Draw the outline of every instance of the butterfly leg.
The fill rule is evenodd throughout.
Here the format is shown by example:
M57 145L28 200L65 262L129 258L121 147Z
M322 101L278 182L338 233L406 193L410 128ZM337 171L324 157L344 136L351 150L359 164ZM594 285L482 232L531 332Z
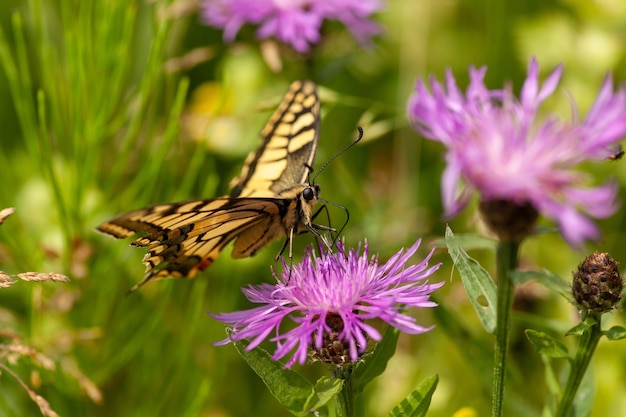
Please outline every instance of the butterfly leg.
M326 246L332 247L336 242L339 236L335 236L332 234L338 231L335 228L331 226L331 220L328 208L326 203L318 208L311 218L313 221L323 212L325 215L327 222L329 226L318 224L312 223L312 227L318 230L329 232L332 242L329 246L325 241Z
M289 282L291 275L292 268L293 264L293 246L292 244L294 231L293 227L289 232L289 236L285 240L280 250L277 254L274 259L275 264L277 263L289 244L289 250L288 254L289 262L289 278L287 279L287 283Z
M332 232L336 230L331 227L315 224L310 224L312 225L307 225L307 229L317 240L321 240L324 245L331 254L333 252L332 245L328 240L325 235L321 234L318 230Z
M327 204L341 209L346 213L346 218L342 226L338 231L334 228L329 228L325 226L314 224L313 226L321 230L328 230L332 232L337 232L333 240L332 244L334 245L340 237L343 231L347 225L350 219L350 215L349 211L345 206L323 199L318 200L324 203L316 212L312 218L314 219L322 209L326 211L330 224L330 217L328 211Z

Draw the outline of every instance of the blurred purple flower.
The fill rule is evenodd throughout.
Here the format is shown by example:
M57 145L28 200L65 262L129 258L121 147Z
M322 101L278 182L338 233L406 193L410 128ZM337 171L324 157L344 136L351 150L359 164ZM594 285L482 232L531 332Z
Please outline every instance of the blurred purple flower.
M202 18L204 22L211 26L224 30L224 39L229 42L234 40L236 35L243 25L247 23L259 26L256 37L263 39L273 37L291 46L299 52L307 52L312 44L318 43L320 39L320 30L324 20L337 20L342 22L359 42L367 44L371 36L380 32L379 25L369 20L371 15L383 8L382 0L202 0Z
M557 89L563 70L560 64L540 86L537 60L532 59L518 100L509 89L487 90L483 80L487 68L470 68L470 84L464 95L458 88L451 71L447 70L445 86L430 78L430 93L425 82L418 79L415 90L408 102L408 117L416 131L427 138L439 141L447 147L447 165L442 178L442 197L446 214L452 217L465 207L474 190L478 191L481 201L504 200L519 204L530 204L546 217L556 221L565 239L574 246L579 246L586 240L594 240L600 238L600 231L588 217L603 218L612 215L617 210L616 185L611 183L596 187L589 187L587 176L573 168L587 160L607 159L616 152L616 144L626 133L626 90L621 88L614 92L612 78L607 76L593 105L584 120L563 121L552 115L540 120L538 113L541 103ZM457 193L461 183L466 187Z
M379 319L406 333L417 334L431 330L417 324L414 318L403 313L407 307L435 307L435 303L429 300L429 295L444 283L429 284L421 281L434 273L441 265L427 266L433 251L417 265L405 265L421 244L419 239L413 246L394 255L384 264L380 265L376 256L369 258L367 243L361 255L361 246L346 253L341 243L337 253L325 253L318 257L310 248L302 261L291 268L284 267L281 277L276 276L276 285L263 284L242 290L249 300L262 306L243 311L210 315L216 319L233 326L233 330L228 339L217 344L223 344L244 339L252 339L247 349L252 350L273 332L271 340L278 345L272 359L279 360L295 350L286 367L292 366L295 362L304 363L310 348L322 349L326 336L330 333L345 344L348 358L354 363L366 349L368 338L378 342L382 335L365 321L373 319ZM280 328L288 318L297 325L286 332Z

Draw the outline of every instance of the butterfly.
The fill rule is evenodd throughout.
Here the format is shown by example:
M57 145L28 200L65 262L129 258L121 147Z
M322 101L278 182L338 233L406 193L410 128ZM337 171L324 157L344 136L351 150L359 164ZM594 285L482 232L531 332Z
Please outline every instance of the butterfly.
M307 231L319 238L330 248L329 242L317 230L334 231L329 227L313 223L315 205L319 197L320 189L318 185L309 183L309 179L317 147L320 122L320 106L316 86L312 81L294 81L261 132L262 146L246 158L241 174L231 182L232 190L229 197L157 205L123 214L99 225L96 229L117 238L125 238L140 234L130 245L149 248L143 260L146 268L143 280L131 288L132 292L151 280L166 278L191 278L211 265L227 244L234 240L232 258L243 258L251 256L277 238L287 237L281 253L296 234Z

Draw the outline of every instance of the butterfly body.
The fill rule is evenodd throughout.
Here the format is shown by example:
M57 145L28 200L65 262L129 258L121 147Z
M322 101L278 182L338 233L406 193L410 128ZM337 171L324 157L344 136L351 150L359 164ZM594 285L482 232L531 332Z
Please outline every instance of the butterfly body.
M232 190L229 197L158 205L123 214L98 226L98 230L118 238L125 238L142 234L132 242L132 246L147 247L148 251L143 260L146 270L144 278L133 290L150 280L171 277L191 277L210 266L228 243L234 241L232 256L237 259L251 256L277 238L285 237L289 239L305 230L319 236L317 229L326 229L312 223L313 211L321 189L315 184L309 184L308 179L317 147L319 124L319 104L315 84L309 81L297 81L292 84L278 107L262 131L263 143L259 150L248 155L240 176L231 182Z

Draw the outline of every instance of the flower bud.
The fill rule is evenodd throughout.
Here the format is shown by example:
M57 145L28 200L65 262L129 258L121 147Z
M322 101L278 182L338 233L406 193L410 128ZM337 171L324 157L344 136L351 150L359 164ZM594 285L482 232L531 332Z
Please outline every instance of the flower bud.
M491 231L498 236L501 241L512 242L520 242L534 231L535 225L539 215L535 207L528 203L519 204L511 201L503 200L485 200L480 202L479 208L485 222Z
M586 257L573 274L572 290L575 302L580 310L588 314L593 313L601 314L609 311L615 308L622 298L622 291L624 282L621 274L619 273L618 264L608 253L595 253Z

